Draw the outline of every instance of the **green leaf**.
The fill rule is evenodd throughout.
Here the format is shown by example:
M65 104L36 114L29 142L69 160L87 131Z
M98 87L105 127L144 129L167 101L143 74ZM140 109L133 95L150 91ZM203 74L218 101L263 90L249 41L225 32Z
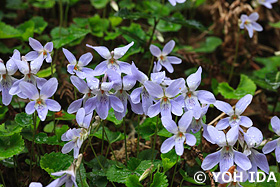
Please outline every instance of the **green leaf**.
M48 24L45 20L44 22L44 18L40 16L35 16L36 17L32 17L31 21L32 20L35 24L34 32L38 34L42 34L43 30L44 31Z
M197 183L194 179L193 177L188 176L187 172L186 172L182 169L180 169L179 172L185 181L189 182L190 183L198 185L202 185L205 186L205 183Z
M195 52L210 53L215 51L217 47L221 45L222 44L222 40L220 38L216 37L212 37L214 36L211 37L207 37L205 43L201 43L199 48L194 49Z
M163 173L156 172L158 173L155 173L153 177L153 181L151 185L149 186L152 187L166 187L170 184L168 184L167 176Z
M62 138L57 136L58 135L50 136L50 137L45 133L41 133L43 132L39 133L35 136L35 142L38 144L56 145L58 145L62 146L66 143L64 141L63 143L60 139Z
M113 122L115 125L118 125L122 124L123 120L122 118L122 120L118 120L115 116L113 108L112 107L109 111L108 116L106 119L109 121Z
M1 106L0 109L0 120L4 119L7 112L9 110L7 106Z
M17 28L21 33L21 37L24 41L28 41L29 37L33 37L34 33L35 24L32 20L28 20L30 21L27 21L19 25Z
M106 7L106 6L109 1L107 0L90 0L90 1L92 5L93 6L97 9L101 9Z
M169 22L182 25L183 26L189 28L193 28L201 31L205 31L206 29L204 25L203 25L199 22L195 20L186 20L181 18L171 17L162 17L161 19L167 22Z
M129 159L127 164L127 168L132 171L135 171L137 167L138 167L141 162L142 161L134 157L133 157Z
M114 132L110 131L107 127L104 127L106 133L109 139L110 143L115 143L113 142L119 141L124 139L124 135L120 132L116 131L118 132ZM99 128L97 132L94 133L94 136L100 139L102 139L102 130L103 132L102 128ZM103 139L107 141L107 138L104 136L105 138Z
M96 15L88 19L91 30L91 34L98 37L102 37L104 36L104 32L108 30L110 24L108 19L99 18L101 17L97 14Z
M264 66L264 67L259 70L253 72L253 75L260 78L265 79L267 73L274 72L279 66L280 68L280 56L273 56L271 57L260 57L254 58L254 61Z
M76 178L78 185L78 186L83 187L89 187L88 183L87 182L86 176L86 172L85 168L83 164L81 164L77 171Z
M177 157L178 157L174 149L173 149L167 153L163 154L161 154L162 163L163 169L164 167L164 172L168 171L170 169L175 165L177 161Z
M276 72L273 72L266 74L266 76L265 80L268 84L272 86L273 89L277 90L279 88L280 84L280 71Z
M48 67L48 68L41 70L37 73L37 76L41 78L45 78L51 76L51 67ZM53 73L57 72L56 71L55 64L53 64Z
M123 19L119 17L109 17L110 22L112 27L116 27L117 26L121 23Z
M158 132L158 136L167 137L171 137L173 134L168 131L164 128L162 129Z
M131 173L131 171L125 168L118 168L114 165L112 166L108 169L108 170L106 174L109 181L114 182L121 183L125 183L127 178Z
M223 98L230 99L239 99L248 94L254 95L254 94L256 90L256 86L254 82L247 76L243 74L241 74L241 76L239 84L237 88L238 89L233 89L228 83L224 82L219 84L218 89L219 93L225 97Z
M141 151L139 154L138 158L142 160L150 160L155 159L158 152L156 149L154 152L154 156L153 154L153 150L151 149L146 149L148 150Z
M55 0L34 0L36 1L32 3L33 6L39 8L46 8L44 9L52 8L55 4Z
M43 131L47 133L49 133L53 132L54 126L54 121L51 121L51 122L44 126L44 127Z
M23 150L25 146L24 145L24 141L19 133L15 134L11 135L13 136L4 137L0 137L0 160L11 157L18 154Z
M0 39L13 38L19 37L21 36L21 32L13 27L4 23L5 22L0 22Z
M125 183L127 187L143 187L143 186L139 181L139 177L136 175L129 175L127 178Z
M51 35L53 39L54 48L58 49L66 45L71 43L71 44L76 40L82 39L85 36L90 32L89 30L77 28L76 27L66 28L62 28L56 27L51 31Z
M59 171L67 170L70 166L73 161L73 157L69 155L61 153L62 152L53 152L49 154L48 153L41 157L40 164L41 168L45 170L50 176L51 174L51 173ZM57 177L51 176L54 178L56 178Z
M133 11L133 12L129 10L126 8L122 8L116 13L115 14L116 17L120 17L124 19L129 19L136 20L142 18L147 19L156 17L154 15L142 12L137 12Z
M32 125L33 124L33 120L32 115L29 115L23 112L22 113L16 114L15 118L15 122L19 125L23 127L27 127Z
M280 20L279 22L273 23L269 23L269 25L276 28L280 28Z
M63 110L62 109L62 113L56 116L57 121L58 120L61 120L68 121L76 119L76 115L72 114L70 114L66 112Z
M0 125L0 136L10 136L17 133L20 133L22 129L22 127L15 123L10 123L10 121L7 122Z

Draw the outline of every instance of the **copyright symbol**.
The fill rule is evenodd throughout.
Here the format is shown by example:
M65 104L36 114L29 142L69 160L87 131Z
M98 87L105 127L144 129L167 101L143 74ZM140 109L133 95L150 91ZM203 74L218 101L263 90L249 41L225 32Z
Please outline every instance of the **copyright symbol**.
M200 171L199 171L194 174L194 178L195 182L199 183L200 184L205 182L206 180L206 174L204 172Z

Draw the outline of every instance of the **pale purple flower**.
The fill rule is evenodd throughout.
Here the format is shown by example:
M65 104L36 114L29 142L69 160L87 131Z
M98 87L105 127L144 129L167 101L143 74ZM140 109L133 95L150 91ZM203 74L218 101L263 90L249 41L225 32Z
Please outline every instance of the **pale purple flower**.
M260 15L256 12L255 12L253 13L248 16L244 14L242 14L240 19L241 19L240 29L242 29L246 28L248 32L250 38L254 37L253 36L253 32L254 30L259 31L259 32L263 30L262 26L259 24L255 22L258 20L259 16Z
M214 144L214 142L212 142L211 138L207 130L207 125L203 122L203 118L206 114L209 107L209 105L205 105L201 106L197 106L192 110L191 110L193 114L193 118L191 123L188 129L187 128L187 132L192 131L194 134L200 131L201 127L203 127L203 137L208 141Z
M37 112L39 117L43 122L47 116L48 110L57 112L61 110L61 108L60 104L56 101L52 99L48 99L53 96L56 91L58 86L58 82L56 78L51 78L43 85L39 93L38 89L32 84L27 82L23 81L19 84L21 91L25 96L31 100L25 107L25 111L27 114L31 114L35 112L35 109Z
M80 57L78 61L77 60L73 54L68 50L64 48L63 47L63 52L70 64L67 65L67 70L71 75L76 74L79 78L84 79L89 76L92 76L94 71L92 69L84 67L87 66L89 64L93 57L91 53L87 52L89 53L84 54Z
M32 48L35 51L32 51L26 54L25 56L27 61L32 61L36 59L37 59L38 62L42 63L45 58L46 60L47 63L51 63L52 62L52 58L50 54L52 52L53 48L53 43L51 42L49 42L43 47L41 43L37 40L30 37L29 38L29 44Z
M183 3L187 0L168 0L172 6L175 6L177 2L178 3Z
M128 74L131 72L130 65L128 63L120 61L119 59L125 55L125 54L134 43L135 42L131 42L131 43L123 47L119 47L110 52L108 48L104 46L92 46L87 44L86 46L92 48L101 56L105 59L104 61L97 65L95 69L94 70L94 76L98 76L106 73L107 70L110 69L115 71L120 74L123 73Z
M185 100L185 108L186 106L187 110L191 110L196 106L200 106L200 104L208 104L212 104L216 102L216 100L214 96L211 92L204 90L196 90L200 84L201 82L201 77L202 69L200 66L197 71L194 73L188 76L187 80L186 78L187 88L185 85L184 88L182 90L182 95L184 96Z
M255 179L257 174L258 168L257 170L258 167L262 170L268 174L269 174L269 165L266 156L263 154L254 149L255 148L259 147L263 139L263 137L262 133L258 128L254 127L250 127L244 135L244 139L246 143L246 147L244 152L248 157L252 165L252 168L247 171L250 172L254 172L253 177L253 179Z
M272 3L275 3L279 0L257 0L257 3L262 5L269 9L272 9Z
M148 82L148 78L143 72L139 71L137 67L132 62L131 69L131 73L134 78L132 78L136 80L140 83L140 87L136 88L132 91L130 96L131 100L134 104L140 104L142 99L142 106L144 114L146 114L147 115L149 107L153 104L153 98L147 91L144 86L144 84L147 80Z
M14 64L14 60L13 62L12 58L6 63L6 67L2 59L0 59L0 76L1 74L0 81L0 91L2 91L2 103L7 106L8 105L9 105L12 99L13 95L12 96L9 92L12 86L17 79L16 79L10 75L12 75L17 71L17 67ZM15 53L14 54L15 56Z
M21 59L19 55L19 57L16 57L12 58L14 62L19 70L24 76L22 79L16 81L13 85L9 92L12 95L17 95L22 98L27 98L21 91L19 85L22 81L28 82L31 83L36 86L40 89L42 88L43 84L47 82L47 80L43 78L40 78L37 76L36 75L40 69L42 65L43 61L40 61L39 57L29 63L27 61L24 55Z
M262 150L264 154L267 154L273 151L274 150L275 150L275 154L277 162L279 163L280 161L280 138L278 138L269 142L264 146ZM280 136L280 119L276 116L274 116L271 120L271 125L275 133L279 136Z
M37 182L31 182L29 186L30 187L43 187L43 185L41 183Z
M88 130L84 128L78 128L80 129L72 128L74 129L70 129L61 136L61 140L64 141L70 141L64 145L61 151L63 154L67 154L68 153L72 150L74 150L74 154L73 152L74 158L78 158L80 148L81 148L83 141L87 139L88 135Z
M156 67L156 71L160 71L162 68L162 66L166 68L168 72L173 73L174 69L172 65L173 64L179 64L183 61L177 57L173 56L167 56L173 49L175 45L175 42L172 40L165 45L162 51L156 46L155 45L151 45L150 48L150 52L151 52L153 56L157 57L158 59Z
M93 96L94 96L93 90L90 89L91 80L92 81L99 81L98 79L94 78L87 79L88 81L87 83L82 79L76 76L71 76L70 79L73 85L77 88L79 92L83 94L83 97L72 102L69 106L67 110L67 112L71 114L76 112L83 106L84 106L86 101Z
M114 70L108 70L107 72L108 74L105 74L105 78L101 84L100 83L98 79L91 82L91 86L90 87L93 91L95 95L91 98L90 98L86 101L85 106L86 113L91 113L94 109L100 117L102 119L106 119L108 115L108 112L111 107L116 111L121 113L125 110L123 104L120 99L111 93L110 92L114 86L115 82L114 81L106 82L107 77L109 73L113 71Z
M87 129L89 128L93 113L86 114L85 111L85 109L84 108L80 108L77 112L76 116L76 120L79 126L83 128Z
M161 116L172 118L171 113L171 111L174 115L181 116L183 113L182 105L183 101L183 98L180 94L177 98L177 96L181 91L185 83L184 79L181 78L174 81L166 88L159 85L151 81L145 81L144 85L146 89L151 96L155 98L155 104L149 107L148 112L149 113L147 113L149 117L153 117L161 113Z
M56 172L51 174L51 175L58 176L63 176L55 180L45 187L58 187L63 186L64 183L65 185L65 187L72 187L74 185L75 187L79 187L78 186L76 182L76 170L74 164L71 164L71 165L67 170L63 171Z
M234 170L231 176L230 176L227 174L220 173L217 180L219 184L228 184L225 186L230 187L241 187L243 186L239 183L241 182L245 182L247 181L249 176L247 171L242 170L241 168L237 166ZM236 176L236 178L233 177ZM214 171L213 173L215 173ZM239 177L240 176L242 177Z
M195 136L191 134L186 132L191 122L192 118L192 112L188 110L181 118L178 123L178 127L175 122L171 119L169 117L163 116L162 119L161 117L163 126L171 133L175 135L167 139L162 143L161 148L161 153L165 153L169 152L175 145L175 150L177 155L181 156L183 154L184 150L184 143L185 143L190 146L194 146L196 144L196 140Z
M136 80L134 76L132 75L127 75L125 76L121 79L120 75L116 72L111 72L108 76L111 80L115 82L114 90L116 91L115 96L119 98L122 103L124 107L124 108L123 112L121 112L115 111L115 115L118 120L120 120L126 115L127 109L127 103L129 100L131 107L131 109L134 113L139 114L143 114L143 109L141 103L134 104L131 100L130 96L128 93L128 91L132 89L136 83Z
M249 94L247 94L239 100L236 104L235 110L234 108L233 110L232 106L225 102L221 101L216 101L214 104L215 107L221 111L230 116L225 118L221 120L220 120L216 126L217 129L220 130L226 129L229 125L232 127L237 126L239 127L240 125L247 128L251 127L253 124L250 118L246 116L241 116L241 115L245 110L250 103L251 103L253 96Z
M230 129L226 134L222 131L218 131L215 127L211 126L208 126L208 132L213 142L215 142L221 149L218 151L214 153L207 155L203 161L202 165L201 166L203 170L209 170L211 169L218 164L220 164L220 171L223 172L228 171L229 168L234 165L234 163L242 169L246 171L250 169L252 166L250 162L250 161L245 154L239 152L234 150L233 147L236 142L238 138L238 126L236 126Z

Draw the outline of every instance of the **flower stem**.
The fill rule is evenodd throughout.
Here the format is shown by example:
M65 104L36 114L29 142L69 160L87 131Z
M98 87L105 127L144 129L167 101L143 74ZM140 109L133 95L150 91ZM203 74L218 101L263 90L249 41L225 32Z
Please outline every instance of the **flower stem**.
M4 187L6 187L5 181L3 175L2 171L0 171L1 179Z
M107 135L106 131L104 131L105 136L109 144L109 146L112 152L114 158L117 162L117 159L115 155L114 150L113 150L109 139Z
M140 117L138 114L138 120L137 133L137 157L138 159L139 151L139 145L140 137L139 133L140 127Z
M123 119L124 131L124 136L125 148L126 162L127 164L128 160L127 147L126 134L126 125L124 120Z
M104 137L105 131L104 122L102 122L102 139L101 150L101 154L103 154L104 144Z
M81 168L80 166L78 173L79 171L80 182L81 180L81 186L83 187L83 183L80 170L81 170Z
M33 130L33 134L32 143L31 150L30 163L30 167L29 171L30 175L29 180L29 184L32 180L32 161L33 157L34 157L36 161L36 155L34 154L35 150L34 149L35 137L37 128L35 127L37 126L36 121L36 116L37 118L36 114L36 110L33 114L33 126L34 124Z
M232 78L234 70L234 64L236 63L238 54L239 44L240 30L239 28L238 31L237 39L236 43L235 54L233 64L232 64L229 76L228 82L230 82Z
M154 138L152 152L152 163L154 160L154 155L156 143L157 137L157 133L158 119L159 118L157 114L157 118L156 125Z
M174 180L177 168L179 156L177 155L176 165L175 166L173 175L171 185L170 186L172 187L173 185Z

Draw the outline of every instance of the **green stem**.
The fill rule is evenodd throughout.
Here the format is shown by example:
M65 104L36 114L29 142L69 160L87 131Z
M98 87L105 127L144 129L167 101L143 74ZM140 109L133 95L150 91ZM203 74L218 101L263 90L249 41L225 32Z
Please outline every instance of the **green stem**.
M233 75L234 69L234 64L236 63L238 54L239 44L240 30L239 28L238 33L237 40L235 50L234 62L233 63L231 66L230 75L229 74L228 84L231 80Z
M125 148L126 162L127 164L128 160L127 147L126 134L126 127L125 120L123 120L124 130L124 136Z
M117 159L115 155L114 150L113 150L109 139L107 135L106 131L104 131L105 136L108 142L110 148L112 152L113 156L115 160L116 162L117 160Z
M140 137L139 133L140 129L140 117L138 114L138 120L137 133L137 157L138 159L139 151L139 145Z
M33 157L34 157L36 161L36 155L33 153L35 152L34 147L35 138L37 127L36 120L37 116L36 115L36 110L33 114L33 126L34 124L33 131L33 136L32 141L31 152L30 163L29 174L30 172L29 183L32 181L32 161Z
M59 11L60 15L59 19L60 17L59 31L59 37L61 34L61 29L63 25L63 4L62 0L59 0Z
M16 179L18 178L17 169L17 163L16 165L17 161L16 163L16 158L17 157L13 156L14 166L14 174ZM18 185L19 187L18 180L16 180L17 187Z
M178 187L181 187L184 181L184 179L182 179L180 183L180 186Z
M81 170L81 168L80 166L78 173L79 171L80 182L81 180L81 186L83 187L83 183L80 170Z
M177 154L177 158L176 165L175 166L173 175L171 185L169 186L173 187L173 184L176 172L178 163L179 156Z
M159 118L157 114L157 119L155 132L153 144L152 153L152 163L154 160L154 155L156 143L157 137L157 132L158 120Z
M2 171L0 171L1 179L4 187L6 187L5 181L3 175Z
M102 141L101 150L101 154L103 154L104 142L104 135L105 133L104 122L102 122Z
M277 171L280 172L279 168L279 164L276 160Z

